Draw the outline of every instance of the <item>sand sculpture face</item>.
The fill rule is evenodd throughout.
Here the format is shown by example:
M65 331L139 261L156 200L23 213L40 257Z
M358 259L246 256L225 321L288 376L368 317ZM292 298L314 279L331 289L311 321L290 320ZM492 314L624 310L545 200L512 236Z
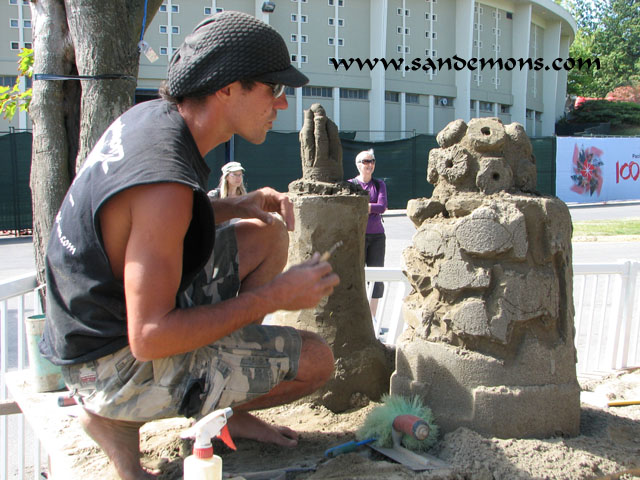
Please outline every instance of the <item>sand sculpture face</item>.
M573 321L571 255L571 220L567 207L559 199L535 194L536 172L532 148L522 126L516 123L504 126L498 118L472 119L467 126L462 120L453 121L436 137L440 147L430 151L427 180L435 185L432 198L411 200L406 211L417 227L412 246L405 251L406 274L414 289L404 303L404 318L409 327L399 343L396 370L392 379L392 393L420 393L446 431L462 425L497 436L544 436L559 431L575 435L579 424L579 389L576 378ZM530 409L553 409L547 420L534 425ZM455 392L461 397L455 401L447 397Z

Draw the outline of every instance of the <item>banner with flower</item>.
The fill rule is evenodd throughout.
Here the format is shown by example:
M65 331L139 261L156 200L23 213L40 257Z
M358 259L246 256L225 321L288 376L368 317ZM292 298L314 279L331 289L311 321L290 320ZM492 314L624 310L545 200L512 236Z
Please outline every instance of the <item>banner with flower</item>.
M558 137L556 152L556 196L568 203L594 203L621 200L640 200L640 138L582 137Z

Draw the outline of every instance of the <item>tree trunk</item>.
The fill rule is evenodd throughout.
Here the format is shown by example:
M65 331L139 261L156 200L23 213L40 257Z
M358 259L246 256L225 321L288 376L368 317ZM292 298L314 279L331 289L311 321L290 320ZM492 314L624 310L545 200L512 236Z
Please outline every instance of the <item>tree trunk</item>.
M32 191L34 244L38 283L44 284L45 252L57 211L76 172L95 143L110 124L133 104L138 68L139 55L137 46L141 32L145 0L31 0L33 29L34 73L95 75L108 74L123 74L131 79L66 81L46 80L35 80L30 111L33 124L33 152L30 184ZM151 22L163 0L147 0L147 25Z
M33 235L38 284L44 284L44 255L55 216L73 177L74 160L71 154L78 139L69 136L70 125L77 124L78 120L65 105L77 104L79 98L73 98L73 93L64 87L67 82L35 80L33 84L33 95L29 111L33 124L33 140L30 185L32 193L33 217ZM73 47L69 39L64 5L62 0L42 0L31 3L34 53L34 73L69 74L74 70Z

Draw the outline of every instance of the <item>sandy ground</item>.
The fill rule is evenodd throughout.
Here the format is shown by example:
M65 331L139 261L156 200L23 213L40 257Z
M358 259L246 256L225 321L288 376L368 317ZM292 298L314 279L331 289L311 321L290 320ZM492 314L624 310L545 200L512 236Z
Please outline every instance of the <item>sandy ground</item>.
M222 455L225 478L241 477L248 479L383 479L387 480L418 479L512 480L521 479L621 479L640 478L640 405L620 406L607 406L607 402L623 400L640 401L640 369L635 371L621 372L602 379L581 382L582 392L581 435L573 438L527 439L509 439L487 438L467 429L461 428L446 435L428 452L449 464L449 468L415 473L364 446L354 453L344 454L332 459L325 458L323 452L328 448L353 439L354 433L375 404L342 414L334 414L322 407L304 404L283 407L262 411L258 416L270 422L289 425L301 434L298 448L288 449L246 440L236 440L238 451L231 451L218 441L213 444L217 454ZM143 463L161 471L160 478L166 480L182 479L182 458L190 453L190 442L179 439L179 432L189 424L186 420L174 419L154 422L143 427L142 435ZM77 455L88 478L109 478L110 474L105 457L95 448L86 448ZM264 470L276 470L270 474L254 475Z

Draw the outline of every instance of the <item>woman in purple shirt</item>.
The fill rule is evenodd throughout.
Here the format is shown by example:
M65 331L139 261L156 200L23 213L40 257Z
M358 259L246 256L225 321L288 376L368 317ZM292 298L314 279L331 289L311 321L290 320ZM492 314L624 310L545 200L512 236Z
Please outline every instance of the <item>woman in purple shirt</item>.
M386 236L382 222L382 214L387 210L387 193L384 181L372 177L375 166L375 158L373 149L360 152L356 157L356 166L360 174L349 181L360 186L369 193L369 212L365 240L365 265L376 267L384 266ZM384 291L384 284L380 282L375 282L370 305L371 315L375 317L379 300L382 296Z

